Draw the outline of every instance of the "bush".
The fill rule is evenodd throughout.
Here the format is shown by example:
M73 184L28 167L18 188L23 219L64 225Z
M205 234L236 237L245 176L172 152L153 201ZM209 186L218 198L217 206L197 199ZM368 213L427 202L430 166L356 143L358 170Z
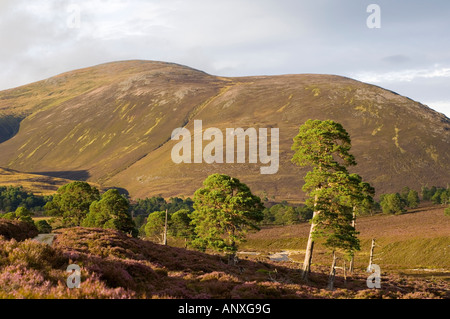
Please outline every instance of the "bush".
M444 212L445 216L446 216L450 217L450 206L448 207L444 210Z
M47 266L51 267L57 257L54 250L49 246L30 239L23 241L11 246L8 257L10 262L15 265L20 264L26 267L37 269L42 269Z
M382 210L384 214L400 214L405 211L405 205L400 196L397 192L393 194L386 194L382 195L381 201L380 203Z
M52 229L52 228L49 223L45 220L40 220L36 222L35 221L35 225L39 233L51 233Z
M0 236L4 236L6 240L14 239L20 241L30 238L32 238L38 235L38 231L35 225L29 223L16 220L12 220L0 219Z

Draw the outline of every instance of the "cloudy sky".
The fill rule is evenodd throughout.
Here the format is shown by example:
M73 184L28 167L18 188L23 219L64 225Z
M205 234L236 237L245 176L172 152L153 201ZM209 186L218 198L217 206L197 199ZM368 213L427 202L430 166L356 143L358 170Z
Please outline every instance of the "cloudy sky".
M141 59L174 62L196 68L215 75L230 76L290 74L295 73L319 73L343 75L389 89L423 103L450 117L450 1L445 0L209 0L29 0L0 0L0 90L22 85L74 69L119 60ZM377 4L380 10L380 19L374 16L375 11L366 12L370 4ZM370 26L379 24L380 28L368 28L368 19Z

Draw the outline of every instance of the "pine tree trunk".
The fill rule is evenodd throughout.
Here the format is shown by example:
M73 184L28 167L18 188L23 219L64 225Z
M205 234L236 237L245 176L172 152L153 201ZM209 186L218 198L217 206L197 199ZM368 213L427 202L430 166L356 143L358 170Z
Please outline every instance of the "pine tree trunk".
M333 252L333 258L332 265L330 271L328 284L328 288L329 290L333 290L334 289L334 285L336 269L335 270L336 264L336 255L334 251Z
M343 273L345 284L347 280L346 266L345 257L343 260Z
M168 211L166 208L165 221L164 232L163 241L163 245L167 245L167 233L168 215Z
M232 253L228 255L228 264L234 266L236 265L236 253Z
M314 243L312 236L315 228L315 223L312 221L306 249L304 262L303 264L303 268L302 279L307 280L308 280L308 274L309 276L311 266ZM315 218L319 212L315 211L314 211L312 220L314 220L314 216Z
M349 273L352 274L353 274L354 268L354 255L352 255L350 262L349 269ZM353 212L352 227L355 228L356 226L356 206L353 207Z
M236 254L237 249L236 248L236 244L234 240L233 240L231 244L232 249L232 253L228 254L228 264L231 265L235 266L237 261ZM233 233L234 235L234 232Z
M372 239L371 249L370 251L369 264L368 269L372 269L371 268L373 261L374 251L375 243L375 239Z

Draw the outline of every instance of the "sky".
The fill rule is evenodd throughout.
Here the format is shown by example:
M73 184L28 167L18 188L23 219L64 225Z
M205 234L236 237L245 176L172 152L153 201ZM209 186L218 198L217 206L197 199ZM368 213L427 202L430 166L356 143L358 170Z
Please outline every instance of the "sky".
M311 73L341 75L383 87L420 102L450 117L450 0L211 0L0 0L0 90L16 87L72 70L108 62L139 59L173 62L192 67L214 75L228 76L273 75Z

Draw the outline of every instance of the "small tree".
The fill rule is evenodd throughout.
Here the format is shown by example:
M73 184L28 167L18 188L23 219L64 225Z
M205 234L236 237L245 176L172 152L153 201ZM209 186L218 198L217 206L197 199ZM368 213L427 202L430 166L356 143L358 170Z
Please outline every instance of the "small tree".
M362 181L362 177L357 174L350 174L346 179L346 188L344 194L345 197L348 202L348 205L352 207L352 214L351 225L355 231L356 227L356 219L358 215L362 213L372 209L374 202L373 197L375 193L375 189L368 183ZM352 274L354 265L354 251L352 250L347 251L347 252L351 259L349 269Z
M52 228L49 223L45 220L40 220L35 222L35 225L38 230L39 233L51 233L52 229Z
M190 211L187 209L182 209L172 214L170 219L171 221L169 231L171 235L177 238L183 238L186 242L194 237L194 228L191 224Z
M408 186L404 186L401 191L399 195L400 195L401 199L406 203L407 203L407 198L409 194L409 193L411 190Z
M449 216L450 218L450 206L448 207L444 210L444 214L445 216Z
M417 191L413 190L409 190L408 194L407 195L407 204L409 208L417 208L419 204L420 201L419 196Z
M90 206L94 201L98 201L100 198L99 190L85 182L76 181L65 185L59 188L51 201L44 206L47 215L52 216L63 217L63 224L66 226L77 226L81 225L82 220L86 217L89 212Z
M250 229L259 229L256 223L262 220L263 216L262 212L263 208L260 198L252 194L248 186L236 179L226 175L214 174L207 177L203 183L204 187L197 190L194 196L194 211L191 215L192 223L195 227L196 238L193 245L203 248L208 247L218 251L222 251L229 255L229 263L233 263L237 252L238 244L245 240L246 232Z
M441 188L437 188L434 193L434 194L431 198L432 203L435 204L441 204L441 195L442 195L444 191L445 190Z
M395 194L386 194L383 196L380 204L382 208L383 213L388 214L400 214L405 211L404 207L405 207L403 202L399 194L397 193L393 193Z
M165 222L166 211L158 211L150 214L147 218L147 222L144 229L145 231L145 235L151 239L161 243L163 241Z
M356 202L357 189L351 188L352 184L355 180L354 177L342 172L336 172L329 177L327 183L330 186L314 192L316 201L316 208L321 212L314 217L315 228L312 235L314 239L321 238L325 239L324 246L328 248L332 253L333 257L329 280L329 288L333 290L334 280L334 269L336 262L336 253L341 252L345 254L347 258L351 258L356 250L360 249L357 233L353 224L354 218L354 209Z
M121 195L117 189L111 189L104 193L99 201L95 201L91 204L89 213L83 221L81 226L88 227L93 227L106 228L118 230L137 236L137 232L135 225L129 212L129 201Z
M440 198L440 202L442 205L446 205L450 203L450 188L448 188L442 192Z
M432 193L431 195L431 190L426 186L422 186L421 190L422 196L422 200L425 201L429 201L431 199Z
M14 212L11 212L3 214L2 218L12 220L16 219L16 213Z
M24 207L18 207L15 212L16 218L21 221L27 222L34 225L34 220L33 222L32 215L33 217L34 213Z
M34 224L32 217L35 214L29 210L25 207L21 207L23 206L17 208L15 212L11 212L3 214L1 214L0 218L2 218L12 220L18 220L30 223L30 224Z

